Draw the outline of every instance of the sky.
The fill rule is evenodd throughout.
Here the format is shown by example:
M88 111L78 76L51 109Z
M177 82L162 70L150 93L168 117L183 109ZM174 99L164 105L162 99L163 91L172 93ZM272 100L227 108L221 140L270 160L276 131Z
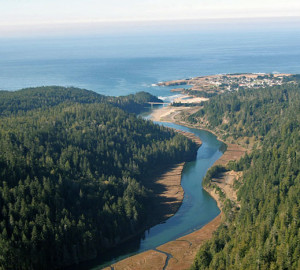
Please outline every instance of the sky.
M230 18L282 17L300 16L300 0L192 0L0 0L0 34L12 30L21 29L27 26L68 24L110 22L120 22L124 21L128 22L172 20L192 20Z

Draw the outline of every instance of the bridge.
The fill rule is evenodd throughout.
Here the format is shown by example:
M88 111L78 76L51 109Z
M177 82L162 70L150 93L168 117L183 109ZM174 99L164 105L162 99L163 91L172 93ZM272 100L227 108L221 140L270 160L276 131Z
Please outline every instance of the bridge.
M158 102L146 102L151 105L151 108L153 108L153 105L163 105L164 108L166 106L172 103Z

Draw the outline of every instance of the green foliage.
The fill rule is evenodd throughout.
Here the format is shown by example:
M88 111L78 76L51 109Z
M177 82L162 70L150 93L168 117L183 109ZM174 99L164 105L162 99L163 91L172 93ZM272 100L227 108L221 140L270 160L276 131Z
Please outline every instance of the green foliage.
M202 182L203 185L205 186L209 186L211 183L211 179L217 177L218 175L219 174L226 171L226 168L224 166L218 165L214 165L216 166L211 167L207 172Z
M204 102L196 103L191 103L177 102L173 102L171 105L174 107L192 107L201 106L205 103Z
M106 103L107 98L84 90L48 87L40 89L23 90L15 93L4 93L0 103L2 115L0 119L0 269L53 269L91 258L144 227L147 219L147 210L151 205L148 190L144 187L146 176L155 168L166 166L168 162L181 162L196 154L196 145L184 137L172 131L144 120Z
M141 91L135 94L131 94L126 96L114 97L109 97L109 99L110 103L128 112L135 113L141 113L145 108L150 106L151 105L147 103L150 102L163 102L163 101L152 95L146 92Z
M211 89L208 91L202 91L187 89L185 89L184 92L184 94L187 94L193 96L206 98L210 98L217 95L217 91L213 89Z
M295 81L299 83L300 81L300 74L293 74L295 75L287 76L283 77L283 82L287 82L294 83Z
M142 91L135 94L132 94L127 96L128 98L133 100L138 103L141 104L148 102L161 102L163 101L154 96L149 93Z
M300 124L299 87L292 86L285 91L281 88L276 87L263 93L257 90L257 99L250 100L255 91L243 92L244 99L240 104L240 110L247 108L242 114L249 114L252 110L252 121L258 121L254 130L254 124L247 118L243 134L265 135L264 142L262 148L254 150L250 156L246 156L235 164L230 164L229 167L244 171L243 180L238 192L241 208L234 216L227 217L226 224L220 227L211 240L201 247L194 262L193 269L299 269L300 265L300 175ZM270 125L267 133L261 133L260 125L268 123ZM231 121L238 119L242 115L237 112L230 116ZM255 114L249 104L260 103ZM228 97L224 96L219 101L225 100L223 104L230 104L226 101L232 98L232 94ZM272 97L273 101L269 100L261 101L263 96ZM258 116L258 112L263 113ZM235 96L239 96L238 92ZM231 127L233 131L235 127Z
M56 86L48 86L46 87L28 88L17 91L16 92L0 91L0 115L9 115L13 114L26 112L30 110L52 107L58 105L62 103L70 102L72 103L77 102L82 104L89 103L100 103L105 101L108 98L104 96L91 91L75 88L72 87L68 88Z
M98 94L92 91L71 87L69 88L57 86L44 86L46 87L27 88L14 92L4 91L0 91L0 115L21 114L30 110L46 108L56 106L62 103L71 103L69 104L78 103L82 104L101 103L105 103L110 104L132 113L140 113L145 107L149 106L148 102L162 102L160 99L148 93L144 92L118 97L106 96Z
M285 84L281 86L258 89L252 89L248 90L242 89L236 92L215 96L205 103L202 109L188 117L188 119L192 124L201 121L201 118L209 122L208 128L213 129L217 128L227 132L235 138L244 136L251 137L251 136L262 137L268 134L272 125L280 124L281 112L287 109L291 111L296 110L300 105L300 100L299 85L291 84ZM291 117L295 117L294 113Z

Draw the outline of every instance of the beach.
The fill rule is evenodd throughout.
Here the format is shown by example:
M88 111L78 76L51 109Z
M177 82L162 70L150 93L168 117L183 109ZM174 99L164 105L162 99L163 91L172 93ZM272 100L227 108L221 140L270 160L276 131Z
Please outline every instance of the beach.
M194 107L190 107L182 106L177 107L169 106L170 105L159 108L156 108L156 109L152 111L150 118L151 120L155 121L172 122L172 123L176 122L176 116L177 116L182 112L187 111L190 113L192 113L198 110L199 108L198 106ZM183 95L173 100L174 103L190 104L195 103L193 104L198 104L201 102L209 100L207 99L209 98L195 97L188 95Z

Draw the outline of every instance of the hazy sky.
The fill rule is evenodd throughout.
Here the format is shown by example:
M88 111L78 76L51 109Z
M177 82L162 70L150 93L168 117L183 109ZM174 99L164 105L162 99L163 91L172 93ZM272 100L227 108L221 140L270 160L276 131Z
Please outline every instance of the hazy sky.
M11 25L43 23L80 22L108 21L139 20L159 20L182 19L228 18L259 17L284 16L300 16L300 0L0 0L0 25Z
M167 27L171 28L184 27L189 30L195 24L190 24L184 25L183 21L212 19L235 18L256 18L281 17L300 18L300 0L0 0L0 37L14 36L57 35L89 34L93 31L112 33L114 31L122 33L127 30L132 31L143 31L154 27L156 32ZM239 27L239 23L233 23L234 27ZM148 24L157 21L154 26ZM260 25L260 21L256 19L255 22ZM168 22L160 23L161 19ZM173 23L173 21L182 21L179 23ZM295 25L293 22L289 24L293 27ZM281 26L281 21L277 21ZM222 21L219 26L223 25Z

